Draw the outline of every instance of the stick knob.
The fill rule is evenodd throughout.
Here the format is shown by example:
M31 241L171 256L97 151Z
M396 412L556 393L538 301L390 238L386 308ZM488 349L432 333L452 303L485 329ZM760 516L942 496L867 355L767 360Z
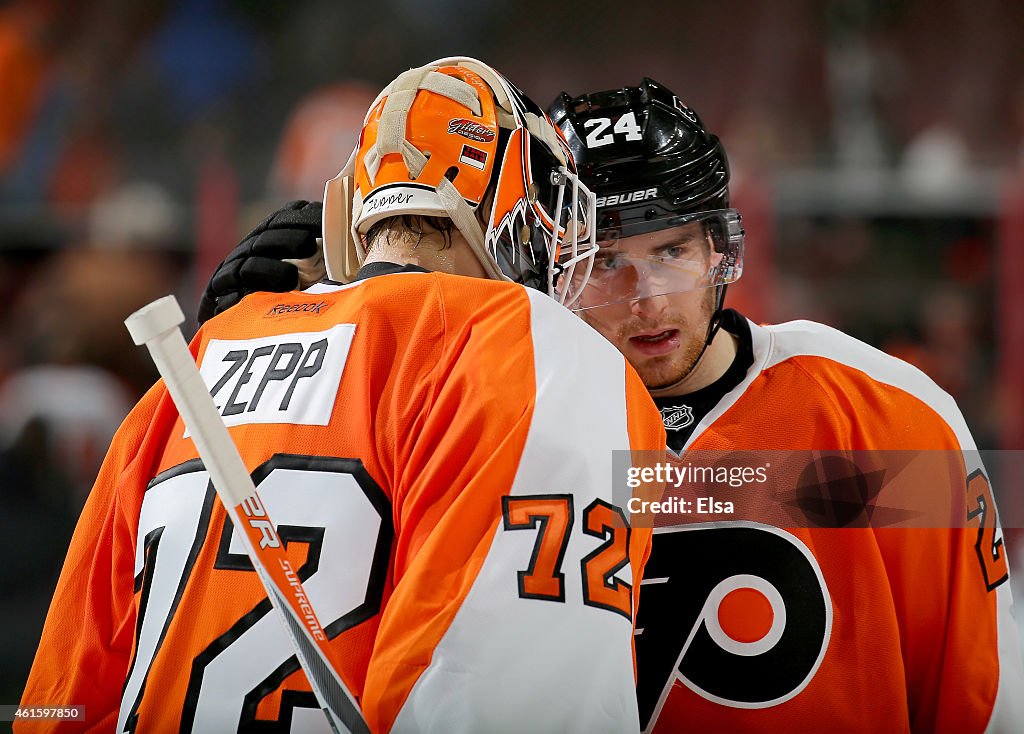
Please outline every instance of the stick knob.
M176 328L184 322L184 315L174 295L168 295L154 301L135 312L125 320L125 324L135 344L141 346Z

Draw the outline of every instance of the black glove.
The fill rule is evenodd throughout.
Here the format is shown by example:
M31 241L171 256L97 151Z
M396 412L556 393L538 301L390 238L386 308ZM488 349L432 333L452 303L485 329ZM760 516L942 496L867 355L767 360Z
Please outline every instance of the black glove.
M208 283L199 305L197 320L200 324L233 306L249 293L260 291L284 292L295 289L299 284L299 271L296 265L283 260L309 258L317 254L319 249L316 239L321 235L322 202L298 200L289 203L269 216L247 235L218 267Z

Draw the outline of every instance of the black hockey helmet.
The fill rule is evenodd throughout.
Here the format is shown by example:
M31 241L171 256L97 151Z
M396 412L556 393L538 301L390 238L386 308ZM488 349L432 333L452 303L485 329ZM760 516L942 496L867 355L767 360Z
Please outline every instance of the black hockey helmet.
M729 205L729 167L725 151L717 136L710 134L694 111L682 103L676 95L652 79L644 78L640 86L586 94L573 98L563 92L550 106L549 115L564 133L582 178L597 195L599 227L627 227L637 233L644 228L641 223L663 218L667 215L727 209Z

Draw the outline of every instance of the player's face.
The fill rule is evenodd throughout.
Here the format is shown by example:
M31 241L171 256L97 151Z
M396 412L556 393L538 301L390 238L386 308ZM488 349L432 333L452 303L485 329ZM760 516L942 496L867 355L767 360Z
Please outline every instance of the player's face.
M620 350L637 371L647 387L653 389L674 384L688 374L700 356L714 309L715 288L709 287L707 274L722 256L714 253L702 223L694 222L683 226L622 239L602 248L595 261L593 274L581 300L579 315ZM604 305L591 305L607 301Z

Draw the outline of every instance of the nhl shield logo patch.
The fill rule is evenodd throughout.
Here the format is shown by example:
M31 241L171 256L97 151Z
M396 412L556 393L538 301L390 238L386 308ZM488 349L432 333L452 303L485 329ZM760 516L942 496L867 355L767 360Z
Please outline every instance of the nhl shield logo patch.
M671 407L663 407L660 410L666 430L678 430L687 427L693 423L694 419L691 406L686 405L682 405Z

